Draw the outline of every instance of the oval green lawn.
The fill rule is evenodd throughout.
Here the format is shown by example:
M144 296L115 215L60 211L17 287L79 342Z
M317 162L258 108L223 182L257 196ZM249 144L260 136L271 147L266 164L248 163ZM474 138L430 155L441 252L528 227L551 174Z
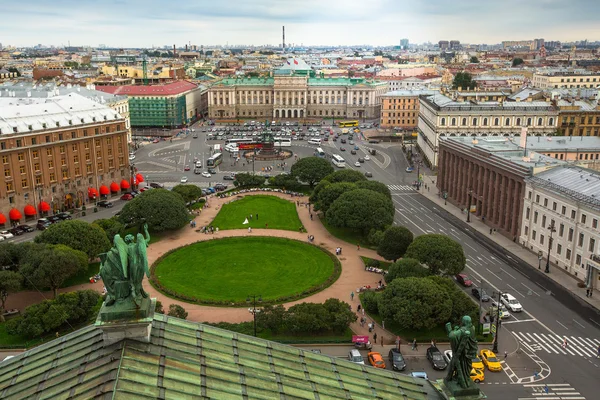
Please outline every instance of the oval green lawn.
M271 195L248 195L241 199L231 198L232 202L223 206L211 224L220 230L252 228L264 228L268 222L268 229L276 229L298 231L302 224L298 216L295 202L290 201ZM249 224L242 224L247 217ZM252 220L248 217L252 215ZM258 219L255 217L258 213Z
M249 294L261 295L264 301L275 301L279 298L301 293L326 281L334 273L334 264L329 255L317 247L293 240L267 237L243 237L239 238L229 238L199 242L179 249L166 256L156 266L153 273L161 285L180 294L193 297L201 301L221 301L244 302Z

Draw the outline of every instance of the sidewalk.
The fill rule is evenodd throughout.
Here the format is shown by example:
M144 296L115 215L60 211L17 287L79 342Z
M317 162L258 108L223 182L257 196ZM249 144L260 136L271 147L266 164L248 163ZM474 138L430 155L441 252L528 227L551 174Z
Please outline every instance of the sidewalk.
M471 218L470 227L495 242L514 255L527 263L534 269L538 269L539 261L537 255L524 248L520 245L500 234L489 235L489 231L490 227L482 222L481 219L471 214ZM594 290L594 297L585 297L586 289L577 287L578 280L559 268L552 266L551 273L546 275L558 284L598 310L600 310L600 294L598 290ZM449 203L444 206L444 199L440 196L437 188L434 183L438 177L434 176L423 176L424 184L432 185L431 191L426 189L423 184L419 193L436 204L441 208L458 218L464 220L465 216L460 209Z

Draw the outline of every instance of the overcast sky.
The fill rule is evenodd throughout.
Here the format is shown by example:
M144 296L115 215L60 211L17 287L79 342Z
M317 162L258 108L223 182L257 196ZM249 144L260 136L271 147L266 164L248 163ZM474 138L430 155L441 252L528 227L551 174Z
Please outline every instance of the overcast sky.
M600 0L310 0L174 0L27 0L27 1L1 1L0 41L5 45L28 46L40 43L46 45L100 45L127 47L143 47L192 44L203 45L222 44L261 45L268 44L277 45L281 44L282 26L286 26L286 43L310 45L350 45L354 44L395 45L402 38L408 38L411 43L434 42L441 40L459 40L464 43L498 43L504 40L521 40L539 38L550 40L570 41L587 39L591 41L600 40L600 31L597 19L600 14Z

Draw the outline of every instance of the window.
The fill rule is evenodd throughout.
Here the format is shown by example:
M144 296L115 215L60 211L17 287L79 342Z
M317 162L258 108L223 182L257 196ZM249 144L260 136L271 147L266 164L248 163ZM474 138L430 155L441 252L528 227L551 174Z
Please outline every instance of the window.
M529 206L526 210L526 219L529 219L530 217L530 210Z
M20 174L25 174L26 170L25 172L25 166L21 165L19 168Z
M532 124L532 118L528 118L527 121L527 126L531 126Z
M9 177L11 176L11 172L9 168L5 168L7 169L4 169L4 175L5 177Z
M598 219L594 218L592 221L592 228L597 229L598 225Z
M17 139L16 142L16 147L22 147L22 141L21 139Z
M557 249L556 251L559 256L562 252L562 246L561 244L557 244Z
M81 175L80 169L81 168L77 167L75 169L75 175L77 176Z
M534 213L534 218L533 222L536 223L537 223L538 217L538 213L536 210Z
M542 233L540 236L540 245L544 245L544 236Z
M574 232L573 228L569 228L568 237L568 241L572 241L573 240L573 236Z
M528 193L528 198L530 201L532 197L532 193L530 190Z
M546 197L544 200L544 207L547 207L548 205L548 200Z
M101 152L99 149L96 153L96 157L99 158L101 158Z
M102 170L103 169L103 165L102 162L99 162L98 165L98 170Z
M529 227L527 226L525 226L525 232L524 230L526 237L528 235Z
M517 118L516 120L516 124L517 126L521 126L521 118Z
M546 228L545 227L546 223L546 217L544 214L542 217L542 227Z
M553 126L554 124L553 118L549 118L549 126Z
M505 121L505 126L511 125L510 124L510 118L506 118Z
M85 154L85 157L86 161L90 161L90 154L89 152Z
M40 171L40 163L35 163L34 166L34 171Z
M87 164L89 165L86 165L86 171L88 174L92 172L92 168L91 164Z
M540 195L536 195L536 203L538 203L539 205L540 199Z
M61 154L65 153L65 147L66 146L62 145L59 147L60 151Z
M552 210L555 211L557 210L557 203L555 202L553 202Z
M467 124L467 120L468 119L464 118L463 117L461 125L464 126L468 125Z
M576 259L576 263L577 265L581 264L581 259L582 259L580 254L577 254Z
M566 254L566 259L569 260L571 259L571 250L569 249L567 249Z
M63 140L63 134L61 133L59 133L59 140Z
M38 158L39 156L39 152L38 150L34 150L33 152L32 150L32 157L34 158Z
M18 153L18 161L24 161L24 153Z
M47 148L46 150L47 156L52 156L52 148Z
M452 118L451 122L451 126L456 126L456 118Z
M564 224L561 223L559 227L559 236L562 237L564 233Z
M84 149L89 149L89 142L85 142L84 145Z
M543 119L542 118L538 118L538 124L536 125L541 126L542 126L543 122Z
M53 160L49 160L48 163L48 168L53 168L54 166L53 164Z
M0 148L1 150L5 150L6 148L6 142L0 142Z
M587 216L585 214L581 214L581 223L584 224L586 223Z
M584 234L582 233L579 234L578 242L578 246L581 247L583 246L584 240Z
M12 182L7 182L6 184L6 188L7 192L14 191L13 185Z
M27 178L23 178L21 181L22 188L24 188L28 187L28 183Z
M477 126L477 118L473 118L472 120L472 124L473 126Z
M77 144L73 144L72 147L72 151L77 151Z
M79 163L79 157L78 155L74 155L73 159L74 163Z
M43 176L39 175L35 177L35 181L36 185L41 185L42 183L42 177Z
M69 173L67 169L66 169L62 171L62 176L63 180L69 178Z
M589 252L595 252L595 240L594 238L590 238L588 249Z
M534 229L532 232L532 240L536 240L537 233Z
M571 219L575 219L576 217L576 212L577 211L573 210L571 212Z
M56 176L54 172L51 172L49 175L50 182L51 181L53 182L56 181Z
M494 121L494 126L499 126L499 118L495 118Z
M4 155L3 157L2 155L2 162L3 164L7 164L8 162L8 156Z
M561 211L562 215L566 215L566 206L562 206L562 207Z
M488 124L488 118L484 118L483 121L483 126L487 126Z

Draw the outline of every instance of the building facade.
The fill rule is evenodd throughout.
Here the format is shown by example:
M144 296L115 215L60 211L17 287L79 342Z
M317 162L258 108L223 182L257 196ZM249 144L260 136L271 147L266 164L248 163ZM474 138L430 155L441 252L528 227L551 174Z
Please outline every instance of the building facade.
M559 124L558 129L561 134L565 136L594 136L598 137L600 133L600 105L597 100L592 101L574 100L566 100L563 99L555 101L559 110Z
M127 135L124 118L110 108L79 95L72 94L48 99L2 99L0 110L0 154L3 170L0 180L0 225L8 225L34 219L40 215L82 206L92 200L118 194L121 190L130 188L132 172L129 165Z
M542 89L561 88L600 88L600 74L594 74L590 73L588 74L568 72L552 72L550 73L536 73L533 75L532 82L534 86Z
M381 108L380 127L385 128L402 128L403 130L414 131L417 125L419 110L419 95L432 95L436 92L429 90L402 90L400 91L390 91L381 96Z
M368 119L379 118L381 106L380 98L387 90L387 83L372 81L361 78L314 78L307 75L294 75L276 75L271 78L228 78L215 83L209 90L209 118L218 119L260 118L273 119L336 118L345 118Z
M442 94L421 95L420 99L417 143L426 160L432 167L436 167L438 163L438 145L440 137L459 137L499 136L503 137L520 136L522 127L528 127L529 135L553 135L556 131L558 112L557 108L549 102L534 101L530 102L517 102L493 101L477 102L472 100L468 102L456 101Z
M109 86L96 86L97 90L114 95L127 96L129 103L129 110L132 127L152 127L175 128L189 125L205 115L207 111L201 107L206 107L208 90L204 87L187 81L179 81L168 84L143 86L139 85Z
M600 234L599 224L600 218L600 172L573 166L556 167L526 179L524 204L521 212L522 226L519 242L533 252L541 255L542 268L549 254L551 264L582 280L587 280L589 271L588 261L591 257L599 254ZM589 282L596 289L600 287L597 277Z

